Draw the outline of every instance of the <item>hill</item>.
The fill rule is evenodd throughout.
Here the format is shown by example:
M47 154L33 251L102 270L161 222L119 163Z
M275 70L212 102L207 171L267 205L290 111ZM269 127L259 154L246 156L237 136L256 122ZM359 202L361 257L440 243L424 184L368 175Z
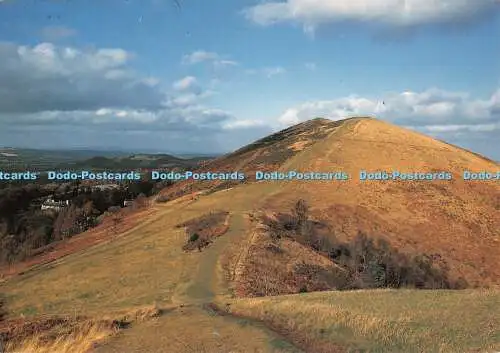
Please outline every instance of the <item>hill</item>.
M463 181L463 171L487 171L496 173L500 169L499 164L479 155L415 132L371 118L356 118L335 122L324 119L316 119L297 125L255 142L235 152L209 162L204 170L217 171L243 171L250 175L248 182L254 182L253 173L257 170L320 172L343 171L351 177L345 181L264 181L275 185L279 192L260 206L270 212L288 210L299 197L308 201L315 216L328 222L336 236L344 239L351 238L360 231L375 236L385 236L397 248L445 257L454 275L467 277L475 283L499 282L500 270L494 265L500 261L500 254L495 250L500 246L499 229L500 192L498 181ZM450 172L452 180L413 180L359 181L360 169L372 172L387 171L439 173ZM184 181L162 191L169 197L203 189L215 190L236 186L240 182L208 182Z
M267 209L278 210L289 203L290 195L297 194L309 201L318 217L328 220L336 234L343 237L351 237L360 230L374 236L385 236L396 248L421 252L443 257L455 275L461 275L474 282L500 282L500 271L495 264L500 262L500 253L494 250L500 247L500 219L498 215L500 208L500 186L498 181L463 181L463 171L480 171L498 172L499 165L485 158L426 136L373 119L360 119L344 124L340 129L302 153L290 159L282 166L282 170L326 171L341 170L355 177L346 182L329 183L293 182L284 184L282 191L266 204ZM359 169L373 172L381 170L407 172L451 172L452 180L432 181L359 181Z
M83 160L70 163L65 163L58 166L61 169L74 169L83 170L87 169L96 170L122 170L145 169L186 169L198 167L200 162L212 159L209 157L199 157L181 158L166 154L135 154L135 155L106 158L108 157L98 156Z
M83 150L52 150L13 148L0 148L0 170L33 170L42 171L54 169L68 169L119 170L145 168L192 168L198 165L199 162L206 160L213 159L213 156L199 155L189 155L178 157L168 154L163 153L151 154L147 153L137 154L131 154L127 152L113 151Z
M452 352L459 346L471 351L486 351L500 348L498 310L493 304L498 296L497 290L483 294L480 290L426 292L413 288L456 288L500 285L498 268L500 187L497 181L466 181L461 177L464 170L497 172L500 166L488 159L421 134L370 118L356 118L335 122L320 118L297 125L208 163L204 170L253 172L260 170L315 172L343 172L351 176L346 180L308 180L256 181L253 177L243 183L182 181L162 191L171 200L153 204L147 216L122 219L123 231L106 237L105 225L72 239L71 252L45 263L38 263L0 284L0 291L4 294L9 318L75 314L97 317L120 317L125 312L152 305L162 309L165 315L152 323L131 322L131 328L98 348L96 352L158 352L168 344L171 352L248 351L272 352L287 351L341 352L350 350ZM359 170L439 173L452 173L452 180L407 180L359 181ZM293 298L282 295L338 289L375 288L408 288L404 290L369 290L298 294ZM457 323L447 328L446 321L458 315L470 318L468 327ZM391 327L388 332L394 340L388 340L379 327ZM391 325L394 321L409 329L404 332ZM412 345L422 334L426 337L418 347ZM484 334L476 337L474 332L488 326ZM271 300L240 297L273 296ZM211 191L184 196L192 190ZM342 303L342 308L330 306L331 301ZM77 248L75 244L98 244Z
M253 181L252 172L256 170L276 170L289 159L327 136L343 123L321 118L316 118L283 130L258 140L232 153L207 161L195 171L225 172L240 171L248 174L249 178L243 182ZM195 182L187 180L176 183L175 187L164 190L162 194L165 199L170 199L198 191L217 191L241 184L241 181L211 181Z
M106 151L80 150L51 150L35 149L0 147L0 169L5 170L36 170L41 171L53 168L60 164L65 163L83 160L98 155L111 158L121 156L123 156L124 152Z

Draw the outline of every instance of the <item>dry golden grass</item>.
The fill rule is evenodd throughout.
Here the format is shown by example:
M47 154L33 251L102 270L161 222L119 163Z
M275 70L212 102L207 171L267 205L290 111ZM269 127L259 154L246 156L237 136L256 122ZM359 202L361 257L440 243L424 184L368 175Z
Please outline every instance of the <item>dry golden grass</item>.
M142 227L138 227L131 233L114 241L87 249L79 253L70 255L48 265L40 267L23 275L13 278L2 285L0 290L5 293L9 312L12 317L17 317L21 314L28 316L35 316L41 314L70 314L99 315L108 314L126 308L147 305L154 302L164 305L168 305L176 286L183 281L183 276L196 267L196 256L185 256L182 249L185 239L184 229L175 229L176 224L200 215L197 210L184 209L182 205L178 205L174 208L162 207L155 219L146 220Z
M381 290L377 291L323 292L264 298L236 299L231 301L231 309L232 313L262 320L280 331L289 332L288 338L297 338L312 351L319 353L328 351L323 344L330 342L344 347L346 351L359 350L366 352L423 352L430 353L491 352L500 350L500 292L493 290L439 291Z
M384 236L395 247L405 252L435 254L441 255L447 263L454 278L465 277L470 284L479 286L499 284L500 274L500 252L496 251L500 246L499 230L500 184L494 181L463 181L462 176L463 170L496 172L500 166L496 163L459 148L403 128L374 119L356 118L339 123L321 119L307 122L260 141L211 163L210 168L220 170L244 170L250 177L255 170L342 171L349 173L352 179L345 181L291 181L287 182L265 181L257 183L257 187L235 186L237 200L225 199L225 203L219 203L220 197L213 198L211 203L215 208L223 206L227 209L240 204L247 198L247 209L266 209L277 212L288 210L299 197L308 201L316 218L328 220L339 239L346 240L354 236L360 230L371 236ZM360 169L371 171L382 170L408 172L426 172L449 171L454 175L452 181L358 181ZM245 193L262 191L265 187L279 193L254 203ZM172 193L179 188L207 188L209 184L186 182L168 190ZM293 151L297 144L304 148L299 151Z
M269 182L241 184L228 191L202 195L197 200L190 196L170 202L155 205L143 222L114 239L39 267L0 284L0 290L5 296L11 317L75 313L96 316L113 315L129 308L155 303L164 307L189 299L184 290L208 274L212 275L212 268L203 268L206 264L213 265L227 247L215 246L205 253L184 253L185 233L175 225L206 214L207 210L226 209L235 214L255 210L288 211L298 198L305 198L311 206L314 218L328 220L338 236L348 238L360 229L371 236L383 235L395 248L422 253L439 253L449 264L453 273L479 284L498 283L500 276L500 260L498 230L500 226L498 215L499 185L486 182L468 183L459 179L461 169L482 170L498 169L498 165L467 152L424 136L373 120L353 119L341 124L321 121L288 131L286 139L272 147L263 143L255 149L217 160L214 168L225 171L280 168L284 170L321 171L345 170L351 174L352 179L345 182ZM236 311L268 320L274 325L306 334L320 342L324 337L352 346L368 347L374 351L398 351L399 347L421 347L448 352L462 344L471 348L489 347L499 335L493 328L499 327L493 302L500 300L496 292L443 292L382 291L374 292L316 294L234 302ZM451 170L456 178L450 182L358 182L356 173L360 170L394 169L403 170ZM242 223L241 229L231 229L222 237L244 235L234 243L247 248L250 229ZM238 263L239 274L250 262L252 256L228 257L226 268ZM300 151L292 151L288 148L305 139L310 143ZM178 329L193 324L180 320ZM296 249L289 254L309 255Z
M246 190L235 189L204 196L195 202L185 201L155 205L157 211L155 215L145 220L130 232L111 241L68 256L10 279L0 285L0 292L5 295L10 317L16 318L20 315L31 317L46 314L66 315L75 313L94 316L111 315L124 309L156 303L162 307L170 305L176 292L192 281L203 253L186 254L182 249L186 239L184 229L174 227L178 224L206 214L207 210L220 209L219 205L231 205L231 210L237 213L249 209L267 194L271 194L275 188L250 184Z
M263 231L254 235L252 246L249 247L244 263L240 267L233 280L236 294L241 297L298 293L302 287L313 288L317 290L329 288L319 279L310 279L300 278L296 273L296 266L305 265L312 265L329 273L333 273L337 266L329 259L320 255L312 249L303 246L297 242L286 239L282 239L278 248L270 242L270 236Z
M249 352L262 353L300 353L296 350L289 349L285 342L281 342L270 332L260 325L252 325L250 320L239 320L229 316L225 317L212 314L197 307L191 306L174 310L156 320L146 322L135 325L130 329L123 330L120 334L105 344L96 349L94 353L119 353L132 352L137 353L154 352L177 353L215 353L224 352L245 353Z
M0 282L34 267L46 264L73 253L77 253L90 247L107 242L121 236L133 231L136 226L142 220L153 217L157 210L150 207L148 208L141 208L136 210L130 209L123 209L117 219L122 219L122 221L114 225L111 216L107 216L100 225L85 232L59 242L51 244L41 249L37 249L38 255L29 258L25 261L6 266L0 266Z
M117 312L114 317L106 316L99 319L82 317L44 316L25 320L19 319L2 322L0 326L0 335L6 342L6 353L87 353L93 348L115 335L121 330L130 326L156 320L164 313L173 309L171 308L159 309L155 304L136 308L124 309L122 313Z
M289 159L280 169L284 171L292 170L305 171L345 171L352 177L346 181L298 181L282 182L282 191L262 204L265 209L278 212L289 210L298 197L308 200L315 218L327 220L338 237L351 238L360 230L371 236L385 236L393 246L404 251L442 255L447 262L454 277L462 276L472 284L485 285L500 283L500 251L500 239L498 231L500 227L500 184L495 181L463 181L462 174L464 170L497 172L500 168L498 164L466 151L412 131L373 119L353 119L344 123L327 137ZM373 172L382 170L407 172L416 171L450 171L453 175L453 181L359 181L359 171L363 169Z
M42 335L34 336L17 343L7 345L6 349L6 353L87 353L98 343L112 336L118 332L118 329L107 323L91 321L87 321L78 326L78 329L69 333L60 334L53 338L49 339Z

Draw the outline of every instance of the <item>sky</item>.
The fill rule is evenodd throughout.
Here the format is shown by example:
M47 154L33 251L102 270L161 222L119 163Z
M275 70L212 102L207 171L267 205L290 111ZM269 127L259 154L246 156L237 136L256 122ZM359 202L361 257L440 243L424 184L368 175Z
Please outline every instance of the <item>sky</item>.
M181 153L225 153L273 132L315 117L337 120L354 116L371 116L436 137L500 161L500 2L496 0L211 0L0 0L0 146L60 149L72 148L136 150Z

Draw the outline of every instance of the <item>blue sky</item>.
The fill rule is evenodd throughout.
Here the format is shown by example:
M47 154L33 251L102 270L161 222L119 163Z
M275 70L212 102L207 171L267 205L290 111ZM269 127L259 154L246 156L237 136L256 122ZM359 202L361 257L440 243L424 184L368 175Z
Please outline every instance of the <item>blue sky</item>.
M179 0L180 8L171 0L105 0L92 2L81 0L0 0L0 143L4 145L63 148L72 147L142 149L179 152L226 152L271 132L317 116L337 119L358 115L373 115L396 124L412 128L498 159L500 151L494 143L500 135L500 4L493 0L361 0L357 1L297 0L279 1Z

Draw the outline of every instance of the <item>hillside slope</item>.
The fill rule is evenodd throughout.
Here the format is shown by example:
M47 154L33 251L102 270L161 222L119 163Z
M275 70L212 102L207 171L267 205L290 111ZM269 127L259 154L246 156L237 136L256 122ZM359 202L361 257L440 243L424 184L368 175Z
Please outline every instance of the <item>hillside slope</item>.
M136 325L120 337L103 346L101 352L122 351L134 352L142 348L142 342L129 347L154 326L154 330L144 339L148 346L145 352L163 352L166 342L177 340L171 352L185 352L187 345L207 342L223 351L249 351L252 344L263 352L273 351L290 328L280 325L276 327L282 336L252 325L244 330L231 317L210 320L213 314L204 306L213 301L228 306L230 297L247 295L247 284L256 288L257 280L266 288L260 293L297 293L295 267L320 268L328 271L337 269L330 259L293 239L283 239L280 252L269 252L269 239L258 216L288 212L299 198L306 199L310 206L312 219L328 225L326 236L349 241L361 230L371 237L385 237L394 248L409 254L428 254L447 267L453 277L463 277L472 285L500 285L499 218L500 187L497 181L463 181L462 170L483 171L498 171L500 166L480 156L420 134L373 119L360 118L334 122L315 120L298 125L210 163L207 169L228 171L287 170L326 172L345 171L351 178L343 181L273 181L237 183L231 188L201 195L196 198L184 197L168 202L152 204L151 214L122 234L111 236L105 242L24 271L0 284L0 291L5 297L10 317L56 314L112 315L151 304L174 310L153 324ZM230 213L228 230L204 249L188 252L183 250L193 236L178 225L221 209ZM453 174L453 180L433 181L359 181L359 169L435 172L448 171ZM479 308L463 307L462 296L455 296L451 308L462 307L470 317L482 316L472 327L496 320L488 302ZM306 314L297 316L299 339L305 331L300 327L317 313L317 304L305 308ZM188 187L203 189L214 187L208 183L187 181L165 190L166 193ZM235 312L266 320L270 319L248 309L245 303L235 303ZM410 291L403 301L410 311L421 309L412 299L418 295ZM416 331L435 332L424 316ZM493 328L482 346L499 341ZM369 302L373 295L367 291L360 291L360 302ZM319 318L321 328L332 326L329 315ZM392 306L391 294L382 300L391 305L388 309L400 312L401 306ZM325 293L325 296L349 297L353 292ZM235 341L228 337L238 337L243 330L248 337ZM220 325L219 336L211 331L211 325ZM275 162L266 162L265 156L277 154ZM447 300L445 296L434 299L437 305ZM357 344L360 335L356 334L349 341ZM328 345L324 352L338 351ZM436 345L441 338L433 338L429 339ZM471 347L477 344L467 335ZM471 336L474 329L468 328L465 332ZM379 322L370 317L369 322Z
M287 161L280 170L323 171L345 171L352 177L346 181L293 181L285 183L281 193L264 206L269 209L279 210L288 205L292 195L299 195L309 201L317 217L328 220L337 236L351 237L360 230L372 236L385 236L396 248L429 254L446 261L455 275L462 275L470 281L480 283L500 283L500 270L497 265L500 261L500 187L498 180L482 181L469 181L462 179L465 170L476 172L486 171L496 173L500 168L498 164L475 154L409 130L373 119L350 120L325 139ZM450 172L453 176L452 180L423 180L359 181L359 170L374 171L427 172Z
M258 140L231 153L207 162L196 170L200 171L221 172L232 172L236 171L250 173L250 178L244 182L252 181L251 172L257 169L262 170L275 170L281 166L289 159L323 139L346 121L337 122L326 119L316 118L293 126ZM195 191L206 190L216 191L241 184L240 181L200 181L186 180L177 183L161 192L162 196L167 199L172 199Z
M276 212L288 210L299 197L309 201L316 217L326 221L332 226L336 236L345 239L352 237L360 230L375 238L381 236L390 240L391 245L408 252L424 253L432 256L450 268L452 274L464 277L476 284L500 283L500 269L495 265L500 263L500 185L498 181L468 181L463 179L463 171L486 171L496 173L500 168L498 164L479 155L421 134L372 118L353 118L335 122L324 119L314 119L269 136L208 164L204 170L213 171L244 171L249 177L246 183L255 181L253 175L256 170L269 171L333 172L342 171L349 174L349 181L264 181L260 183L271 184L282 191L257 207ZM420 172L431 173L450 172L453 180L380 180L360 181L360 170L409 173ZM241 185L239 181L213 182L182 181L162 192L170 198L197 190L210 189L214 190Z

